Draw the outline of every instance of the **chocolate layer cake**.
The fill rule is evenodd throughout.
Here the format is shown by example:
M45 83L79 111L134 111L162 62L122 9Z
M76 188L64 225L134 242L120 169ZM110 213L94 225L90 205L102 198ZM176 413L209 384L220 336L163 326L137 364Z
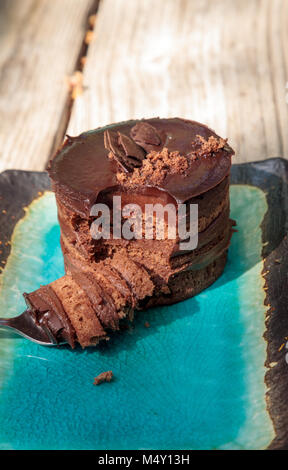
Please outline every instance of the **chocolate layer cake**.
M157 305L171 304L195 295L207 287L219 277L224 269L233 223L229 218L229 175L233 151L224 140L207 127L196 122L176 118L170 119L153 119L123 122L84 133L77 137L69 137L51 162L48 170L56 197L61 234L61 242L66 272L65 276L25 296L28 305L34 318L46 328L55 342L67 341L73 347L78 342L83 347L97 344L101 339L107 339L111 331L119 329L123 321L133 319L134 311ZM113 197L120 201L120 209L129 204L135 204L142 209L142 223L146 220L146 204L174 205L178 222L183 215L179 210L180 205L184 206L188 215L191 204L198 204L198 243L196 248L183 250L181 246L181 238L177 230L174 237L169 236L171 223L167 217L163 219L164 237L158 237L154 217L150 222L152 229L150 237L143 237L144 223L134 233L134 238L129 239L115 234L116 223L122 225L125 221L125 214L116 222L113 217L109 226L109 236L95 239L91 229L96 219L92 209L95 204L105 204L113 214ZM185 220L187 231L192 226L188 216Z

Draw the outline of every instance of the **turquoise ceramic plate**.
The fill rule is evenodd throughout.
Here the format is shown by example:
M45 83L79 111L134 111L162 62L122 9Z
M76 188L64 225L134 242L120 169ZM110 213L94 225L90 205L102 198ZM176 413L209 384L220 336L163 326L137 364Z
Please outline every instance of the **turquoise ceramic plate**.
M267 411L265 377L273 385L272 371L285 363L285 343L278 352L288 331L282 331L275 344L272 329L267 358L267 344L263 337L268 306L279 296L267 292L267 283L273 284L273 279L263 279L263 256L274 256L283 237L286 220L281 204L284 188L280 173L287 168L280 159L260 164L233 167L231 194L231 217L237 220L238 231L233 237L227 266L223 275L215 284L196 297L173 306L152 309L138 314L132 330L115 334L108 344L84 351L39 346L19 337L0 332L0 448L5 449L255 449L284 446L285 441L282 429L286 422L282 411L282 423L274 417L279 411L271 394ZM2 173L0 182L2 211L1 217L2 265L0 303L0 316L14 316L25 309L22 291L31 291L61 276L64 271L59 241L59 231L54 196L49 190L40 195L37 191L47 189L48 183L45 173L11 172ZM97 387L93 386L93 378L105 370L112 370L116 380ZM278 210L271 210L271 197L278 200ZM32 201L23 212L23 206ZM150 328L143 326L148 320Z

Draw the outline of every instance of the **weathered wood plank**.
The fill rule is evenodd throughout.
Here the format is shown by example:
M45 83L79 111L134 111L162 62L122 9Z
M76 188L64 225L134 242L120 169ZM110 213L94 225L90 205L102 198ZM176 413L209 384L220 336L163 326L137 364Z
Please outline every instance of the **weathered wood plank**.
M98 13L94 39L90 45L84 72L84 92L75 101L68 130L71 135L115 121L152 116L181 116L205 122L222 135L227 136L237 152L237 161L257 160L273 156L288 156L288 109L286 100L288 76L288 1L283 0L103 0Z
M0 171L9 168L31 169L38 170L43 169L50 155L54 140L62 123L63 114L68 94L67 77L73 73L85 34L89 12L93 10L95 4L95 0L1 0L0 7Z

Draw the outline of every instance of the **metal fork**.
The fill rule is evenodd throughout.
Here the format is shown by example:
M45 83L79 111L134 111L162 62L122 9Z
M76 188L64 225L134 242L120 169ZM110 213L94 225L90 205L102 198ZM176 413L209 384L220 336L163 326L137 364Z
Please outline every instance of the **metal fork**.
M9 329L18 334L36 343L41 345L50 346L59 344L48 329L46 329L44 325L42 326L36 323L29 309L27 309L20 315L16 317L10 318L0 318L0 329L4 328Z

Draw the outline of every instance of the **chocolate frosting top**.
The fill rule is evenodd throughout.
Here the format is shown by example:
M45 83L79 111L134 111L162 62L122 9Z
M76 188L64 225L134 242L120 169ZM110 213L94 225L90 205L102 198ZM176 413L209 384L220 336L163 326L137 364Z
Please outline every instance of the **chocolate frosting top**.
M145 152L160 151L165 147L170 152L178 151L180 155L187 156L191 154L199 135L207 141L211 136L219 138L213 131L206 126L197 122L178 118L162 119L156 118L137 121L133 120L114 124L83 133L77 137L69 137L50 163L48 170L57 196L61 198L66 204L78 212L87 215L101 192L105 192L114 189L122 189L117 177L120 168L129 171L134 166L138 166L145 157ZM201 194L218 185L230 172L232 150L227 144L217 152L210 152L192 161L187 172L180 174L168 174L160 184L154 185L148 184L138 190L143 194L146 189L151 196L151 191L159 196L159 190L167 193L179 203ZM115 158L108 158L109 150L114 152ZM116 143L115 138L118 133L119 138ZM132 163L129 168L128 162Z

